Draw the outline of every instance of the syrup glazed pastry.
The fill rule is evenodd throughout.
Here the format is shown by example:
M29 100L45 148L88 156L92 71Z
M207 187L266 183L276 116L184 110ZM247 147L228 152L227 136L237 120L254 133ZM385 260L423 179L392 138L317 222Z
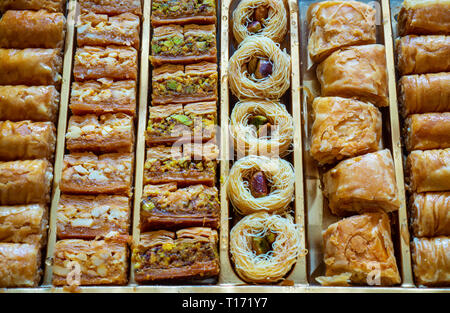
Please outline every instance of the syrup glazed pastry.
M118 15L124 13L131 13L140 16L142 15L141 0L79 0L78 2L80 6L80 12L86 14L92 12L98 14L106 14L111 16Z
M415 193L411 198L411 223L416 237L431 237L444 235L446 236L450 236L450 192L428 192L426 193Z
M287 30L287 13L283 0L241 0L233 13L233 31L234 37L239 44L241 42L248 37L255 34L262 35L271 39L276 42L282 42L285 37Z
M269 38L262 36L249 36L239 45L238 49L229 60L229 78L230 88L234 95L240 99L251 98L257 98L280 99L290 86L290 77L291 71L290 56L279 48L279 45Z
M298 225L294 224L291 216L283 217L277 215L273 215L263 212L259 212L247 216L240 220L232 229L230 235L230 250L235 266L237 272L242 279L248 282L255 283L272 283L281 280L289 271L295 263L300 254L306 255L306 251L302 251L301 242L301 233Z
M417 150L422 150L439 149L450 148L450 112L446 112L442 113L435 113L413 114L409 116L405 119L405 145L408 151Z
M50 12L63 12L67 0L2 0L0 3L0 12L4 12L7 10L39 10L44 9Z
M230 131L234 141L235 149L240 157L250 154L256 155L279 156L284 156L288 154L293 137L293 124L292 117L282 103L266 100L253 99L241 101L236 103L233 109L230 120Z
M151 23L153 27L164 25L173 24L183 25L188 24L215 24L216 20L216 0L152 0L152 8Z
M310 33L309 31L308 52L313 62L318 63L322 61L333 52L340 48L348 46L370 44L376 43L375 8L367 4L356 1L323 1L311 5L308 9L307 17Z
M287 208L293 199L295 175L292 165L288 162L279 158L271 158L264 156L256 156L252 155L243 158L235 162L229 174L227 185L227 189L228 195L235 209L241 214L246 215L260 211L264 211L270 213L280 213L287 210Z

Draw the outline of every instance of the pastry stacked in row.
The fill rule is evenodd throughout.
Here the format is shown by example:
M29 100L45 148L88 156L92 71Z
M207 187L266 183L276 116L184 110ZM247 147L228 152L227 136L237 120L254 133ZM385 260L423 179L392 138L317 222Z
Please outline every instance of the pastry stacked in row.
M76 26L76 40L77 46L74 57L73 74L74 80L71 87L70 104L71 115L69 119L65 139L67 153L64 156L60 186L61 194L56 213L56 230L57 240L54 251L53 278L53 285L125 285L128 281L128 241L129 237L134 161L135 125L138 70L138 54L140 42L141 1L103 0L99 1L87 0L79 0L80 13ZM79 269L75 276L71 274L73 269ZM72 276L78 277L77 281L70 280Z
M232 221L233 227L230 233L230 251L236 272L243 281L250 283L276 283L284 279L297 261L297 257L303 253L301 245L302 235L299 226L294 223L292 215L295 177L292 164L281 157L288 156L292 150L293 128L292 116L281 102L292 100L289 96L283 97L290 87L291 75L291 56L279 47L286 39L288 24L288 13L283 0L240 0L232 14L232 22L233 36L230 35L230 45L233 37L238 44L237 49L229 60L229 78L230 90L239 101L235 103L231 115L229 128L233 141L236 160L231 168L227 183L228 198L233 206L235 213Z
M144 165L143 184L142 202L140 212L140 241L133 249L133 262L136 281L141 284L167 281L188 281L218 277L219 263L217 247L220 210L218 191L216 185L218 149L216 142L218 83L216 37L216 2L212 0L173 0L152 0L151 17L152 33L150 47L150 61L153 66L151 78L151 103L146 134L146 160Z
M450 4L445 1L420 1L404 0L398 19L398 32L401 37L396 40L397 63L400 76L399 85L399 99L401 103L401 110L404 120L404 141L407 154L406 173L410 195L409 212L413 237L411 248L416 284L429 286L442 285L450 285L450 143L450 24L448 20L450 13Z
M55 123L59 105L62 67L62 48L64 44L66 21L63 12L64 1L54 1L55 6L47 6L44 1L35 1L31 8L25 1L0 1L0 93L0 287L34 287L39 284L42 272L41 267L41 254L46 245L48 221L48 207L50 200L53 175L53 166L56 137Z
M307 15L309 26L308 52L313 62L317 63L316 74L321 87L321 96L313 99L313 120L310 152L312 156L322 167L323 192L328 201L328 207L333 215L343 219L329 226L323 234L325 275L316 279L323 285L381 285L386 286L399 284L401 280L394 254L390 223L389 213L397 211L400 205L397 189L392 156L390 150L382 148L382 110L389 105L388 96L385 46L376 43L376 10L368 4L355 1L324 1L310 5Z

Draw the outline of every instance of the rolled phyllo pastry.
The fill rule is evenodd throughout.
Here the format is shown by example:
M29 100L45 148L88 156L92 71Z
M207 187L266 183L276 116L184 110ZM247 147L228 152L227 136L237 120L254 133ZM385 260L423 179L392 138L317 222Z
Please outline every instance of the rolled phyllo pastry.
M197 279L203 279L218 276L220 269L217 247L218 237L217 231L203 227L194 227L178 230L176 233L164 230L145 233L141 234L139 243L133 250L133 255L135 278L138 283L142 283L158 281L191 281Z
M74 152L90 151L95 152L131 152L134 148L134 125L132 117L123 113L108 114L97 116L93 114L83 115L82 116L72 115L69 120L66 136L66 146L69 151Z
M168 25L155 28L151 43L151 53L150 60L154 66L161 65L168 63L177 64L186 64L195 63L203 61L211 62L215 63L217 59L216 40L216 28L214 24L208 25L195 25L191 24L186 26L176 25Z
M441 149L422 151L417 150L413 151L407 156L406 167L408 179L408 186L410 190L418 193L432 191L446 191L450 190L450 148Z
M103 78L108 78L114 80L137 80L137 50L132 47L109 46L105 47L86 46L82 48L77 48L74 59L74 68L73 73L76 81L95 80Z
M286 11L284 0L244 0L239 2L236 8L233 12L232 18L233 26L233 31L234 37L238 43L242 42L247 37L255 34L264 36L269 38L276 42L280 43L284 40L288 27L287 28L288 15Z
M125 13L115 16L109 16L105 14L96 14L91 12L87 14L81 14L77 24L77 43L79 47L86 46L100 46L119 45L130 46L139 49L140 39L139 40L140 28L140 20L139 16L129 13Z
M397 55L397 65L400 75L418 74L444 72L450 72L450 36L440 35L419 36L409 35L408 36L402 37L396 40L395 48Z
M433 113L415 114L408 116L405 120L405 144L408 151L415 150L424 150L437 149L450 148L450 112L448 113Z
M450 236L450 192L428 192L426 193L414 193L411 199L411 206L410 210L411 214L411 223L415 236L420 237Z
M343 161L323 175L324 194L328 201L329 207L332 213L339 216L343 216L375 209L382 209L387 212L395 211L399 209L400 204L397 191L393 160L391 153L388 149L383 150L351 158Z
M400 37L410 34L450 34L450 4L448 1L436 0L404 0L398 16L398 29Z
M0 162L0 204L5 205L26 204L39 203L46 204L50 199L50 193L53 176L53 169L51 164L46 160L26 160L22 161L18 161Z
M323 234L324 254L324 261L326 268L325 276L319 277L316 280L323 285L348 285L355 284L360 285L383 286L389 286L399 284L401 280L394 253L389 217L386 213L381 211L352 216L341 220L329 226Z
M240 159L234 163L230 171L227 183L227 190L229 198L235 209L241 214L246 215L260 211L271 213L281 213L287 210L293 199L295 177L293 167L289 162L279 158L271 158L264 156L257 156L251 155Z
M163 229L172 229L190 227L205 227L218 228L220 215L220 205L218 195L218 191L216 187L210 187L200 184L190 186L183 188L177 188L177 183L169 183L158 185L146 185L144 188L141 212L141 231Z
M60 198L57 209L56 225L58 239L93 239L101 237L104 238L113 234L127 236L129 231L130 223L130 200L128 197L112 195L69 195L63 194Z
M86 14L91 12L98 14L104 14L112 16L118 15L124 13L131 13L139 16L142 15L141 0L79 0L78 3L80 7L80 12Z
M41 257L40 247L32 244L6 243L0 243L0 288L17 287L37 287L41 278L42 270L40 269Z
M63 193L78 194L115 194L127 196L131 196L133 176L132 178L134 160L132 154L124 153L116 153L104 154L97 156L92 153L72 153L64 156L60 188Z
M11 49L0 49L0 85L25 85L29 86L38 85L53 85L58 86L61 82L62 63L61 50L59 49L45 49L29 48L21 50Z
M321 63L317 66L316 73L321 86L321 96L339 96L349 98L355 97L359 100L372 103L379 107L388 106L387 74L386 69L385 47L382 45L375 44L359 46L348 47L334 52Z
M216 132L217 108L216 102L202 102L186 104L184 107L180 104L171 104L149 107L149 121L146 134L146 140L149 145L154 144L190 142L192 141L199 142L206 142L215 138Z
M401 103L401 113L405 116L417 113L442 112L450 111L450 73L430 73L432 74L414 75L409 75L401 77L399 84L399 100Z
M415 238L411 244L413 267L416 282L418 285L433 286L450 286L450 237L436 237L434 238Z
M306 250L303 249L301 241L301 233L298 225L294 224L293 220L291 216L284 217L277 215L273 215L263 212L259 212L247 216L240 220L232 229L230 233L230 251L236 271L243 280L252 283L273 283L282 280L296 262L298 256L306 254Z
M187 103L207 101L216 101L218 92L218 81L217 64L205 62L187 65L186 66L180 65L167 64L153 69L152 82L152 101L153 105L167 104L172 103Z
M125 285L128 280L127 276L128 268L128 251L126 243L102 240L90 241L71 239L56 241L53 262L53 286L59 286L70 285L70 283L77 283L82 286L85 285ZM76 275L72 277L68 275L74 269L73 263L77 263L80 270L79 281L70 281L76 279Z
M319 97L314 99L313 105L313 111L314 121L312 127L312 134L310 150L312 157L322 164L330 164L343 159L357 156L370 152L374 152L381 149L382 123L382 118L381 113L373 104L351 99L336 97Z
M66 5L66 0L2 0L0 3L0 12L4 12L7 10L39 10L44 9L50 12L60 12L64 13Z
M376 9L368 4L357 1L321 1L308 6L307 19L309 27L309 31L308 52L313 62L320 63L333 52L343 47L376 43L376 30L375 19Z
M153 27L170 24L178 24L182 25L187 24L215 24L216 20L216 0L210 0L153 0L152 4L151 23Z
M0 206L0 242L19 243L25 243L40 246L45 243L47 236L47 210L45 206L40 204L29 204L31 205Z
M112 79L101 78L96 81L76 82L72 83L70 103L70 108L73 114L79 115L90 114L94 114L99 115L109 113L124 113L133 116L136 114L136 103L137 85L135 80L127 80L114 82Z

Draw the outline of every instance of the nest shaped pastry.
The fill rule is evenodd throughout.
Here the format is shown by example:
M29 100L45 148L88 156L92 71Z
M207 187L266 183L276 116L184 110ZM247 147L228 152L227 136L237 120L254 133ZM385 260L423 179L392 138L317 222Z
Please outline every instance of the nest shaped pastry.
M280 49L279 45L269 38L264 36L256 35L246 38L239 46L237 50L229 60L229 78L230 88L234 95L240 99L251 98L256 98L279 99L286 92L290 85L291 64L289 55Z
M245 217L236 224L231 231L230 236L230 250L235 266L236 271L241 278L247 282L260 283L269 283L281 280L289 271L295 263L297 258L301 255L305 255L307 251L302 249L301 242L301 233L298 225L294 224L293 220L291 216L284 217L277 215L272 215L264 212L260 212Z
M238 102L233 109L230 120L230 131L234 141L234 148L238 154L243 156L248 154L274 156L285 156L290 152L290 148L293 137L293 124L292 117L286 109L284 105L278 102L266 100L252 99Z

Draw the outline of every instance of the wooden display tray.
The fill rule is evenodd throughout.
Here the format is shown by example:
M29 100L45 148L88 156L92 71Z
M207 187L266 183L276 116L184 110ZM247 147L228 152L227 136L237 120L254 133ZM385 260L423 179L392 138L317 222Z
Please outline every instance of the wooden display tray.
M316 168L309 155L307 149L309 142L308 133L308 106L306 100L306 93L300 87L304 85L313 90L314 83L308 71L307 44L308 37L305 16L308 6L315 1L307 0L285 0L289 11L289 30L284 47L291 56L292 64L291 87L282 100L293 117L294 123L293 151L288 157L294 166L296 176L295 185L295 221L300 225L308 255L299 257L294 267L281 285L249 285L240 280L234 271L229 252L229 232L233 222L233 216L223 181L228 175L230 167L229 134L228 124L234 100L228 89L228 61L232 51L231 13L239 0L217 0L217 47L219 64L220 90L219 123L221 127L220 142L220 189L221 211L219 246L221 271L216 285L139 285L134 282L133 265L131 263L129 284L125 286L104 286L80 287L81 292L152 292L156 293L167 292L171 293L188 292L260 292L264 293L283 292L297 293L306 292L322 293L329 292L450 292L449 288L415 288L412 276L405 198L400 135L396 90L390 5L388 0L379 0L381 23L377 30L379 34L379 42L385 44L389 78L389 92L390 106L383 113L384 140L393 153L397 183L401 204L400 210L396 214L398 235L394 237L397 261L402 277L402 286L388 287L322 287L315 282L314 278L323 273L321 242L321 231L328 226L331 221L325 208ZM59 117L52 200L50 213L46 268L42 286L35 288L20 288L0 289L7 292L39 292L43 293L64 292L64 288L52 287L52 259L56 237L56 210L60 195L59 184L65 147L65 135L68 117L68 106L70 91L75 40L76 0L68 0L67 29ZM139 236L140 200L143 189L143 169L145 158L145 133L149 100L150 65L149 61L151 0L142 0L143 12L141 23L140 71L138 95L134 193L132 224L133 243L137 244Z

